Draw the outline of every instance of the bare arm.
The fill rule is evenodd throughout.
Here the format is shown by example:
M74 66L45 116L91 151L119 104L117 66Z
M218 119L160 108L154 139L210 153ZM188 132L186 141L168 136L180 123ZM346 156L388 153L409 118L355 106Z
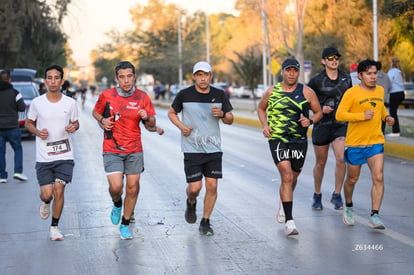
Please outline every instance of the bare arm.
M273 87L271 87L267 89L267 90L260 101L258 105L258 117L263 129L263 135L266 137L271 137L271 133L272 129L271 128L268 124L267 119L267 114L268 100L272 91Z
M315 123L321 120L323 116L322 110L318 99L316 94L315 93L310 87L306 86L304 86L304 95L310 104L310 107L313 113L312 117L309 118L307 122L302 123L302 127L307 127L311 125L310 120L312 120L314 124Z
M168 113L168 116L171 122L181 131L184 136L189 136L191 133L192 127L184 125L180 120L178 116L178 114L171 106Z

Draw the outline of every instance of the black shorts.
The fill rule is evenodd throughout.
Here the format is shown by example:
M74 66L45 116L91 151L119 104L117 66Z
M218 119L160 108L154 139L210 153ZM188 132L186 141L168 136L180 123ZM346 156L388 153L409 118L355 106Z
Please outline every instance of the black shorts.
M222 178L222 152L217 152L215 153L184 153L184 167L186 178L187 183L194 182L202 180L203 175L210 178Z
M336 139L336 138L341 137L345 137L346 135L347 128L347 124L344 124L324 125L317 124L313 126L312 135L312 141L313 145L321 146L324 145L328 145Z
M285 143L280 141L274 140L269 140L269 145L274 162L277 164L282 161L290 161L291 165L293 171L297 172L301 172L305 159L307 151L307 142L301 143Z
M36 162L36 167L35 165L37 175L37 179L40 186L50 184L57 182L64 184L67 184L71 182L73 173L74 164L74 160L57 160L59 161L45 162Z

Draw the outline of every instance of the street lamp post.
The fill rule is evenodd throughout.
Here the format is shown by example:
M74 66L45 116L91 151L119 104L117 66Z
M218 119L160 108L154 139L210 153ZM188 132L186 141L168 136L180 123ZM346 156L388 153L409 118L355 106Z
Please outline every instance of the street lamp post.
M377 4L377 0L373 0L373 56L374 60L379 61L378 52L378 23Z

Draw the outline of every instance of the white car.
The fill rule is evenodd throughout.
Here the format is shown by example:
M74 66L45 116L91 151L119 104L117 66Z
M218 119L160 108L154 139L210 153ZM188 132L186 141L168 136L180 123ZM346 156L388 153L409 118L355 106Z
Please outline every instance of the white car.
M253 95L251 90L244 86L240 86L242 87L233 88L233 90L232 95L233 95L240 98L251 98Z

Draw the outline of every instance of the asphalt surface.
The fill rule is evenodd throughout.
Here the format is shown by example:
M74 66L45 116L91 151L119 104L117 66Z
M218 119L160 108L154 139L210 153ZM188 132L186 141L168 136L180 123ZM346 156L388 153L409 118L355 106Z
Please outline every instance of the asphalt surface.
M333 188L332 182L334 168L333 157L329 157L322 186L324 211L311 210L313 188L312 169L315 161L313 151L309 148L306 162L295 192L293 213L300 235L288 239L283 232L283 225L275 221L278 202L279 177L270 155L267 143L258 128L241 125L222 125L224 178L219 181L219 195L211 220L215 235L209 238L198 233L198 224L187 224L184 219L186 185L184 176L179 131L168 121L166 108L157 108L157 122L166 130L163 136L143 131L145 169L141 179L141 191L135 211L137 222L130 226L135 237L132 241L119 240L119 227L111 224L109 217L111 205L106 178L103 171L101 153L102 131L91 117L91 103L82 111L80 131L74 135L75 167L73 183L66 187L65 205L60 224L65 240L61 242L51 242L48 237L49 220L41 220L38 213L39 191L34 169L34 140L24 140L24 165L29 181L25 182L9 179L9 183L0 185L0 274L231 274L412 274L414 246L414 219L412 201L413 192L414 162L386 156L384 172L386 187L381 213L386 230L372 230L367 225L370 209L370 177L368 169L364 166L354 196L356 226L348 227L343 224L340 211L334 210L329 201ZM198 222L202 211L204 188L197 206ZM8 148L8 171L12 169L12 151Z

